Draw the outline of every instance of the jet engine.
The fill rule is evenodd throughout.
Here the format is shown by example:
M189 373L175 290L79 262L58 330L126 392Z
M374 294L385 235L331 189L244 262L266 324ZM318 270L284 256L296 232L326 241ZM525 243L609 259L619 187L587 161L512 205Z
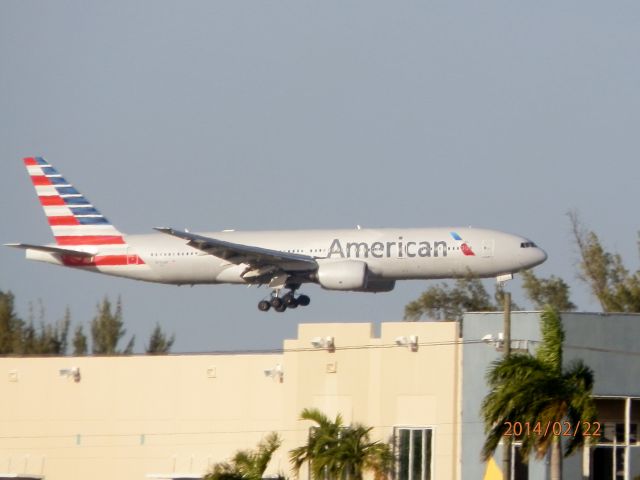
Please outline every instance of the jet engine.
M367 288L367 279L368 275L367 266L365 262L354 260L344 260L340 261L320 262L316 275L318 283L324 288L330 290L358 290Z

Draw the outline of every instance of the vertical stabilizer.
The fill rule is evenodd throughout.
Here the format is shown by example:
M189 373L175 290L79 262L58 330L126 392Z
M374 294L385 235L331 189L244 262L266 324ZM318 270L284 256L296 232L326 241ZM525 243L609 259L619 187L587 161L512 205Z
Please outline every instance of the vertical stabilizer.
M59 246L125 245L123 236L91 203L64 178L43 157L27 157L24 162L46 216L56 242Z

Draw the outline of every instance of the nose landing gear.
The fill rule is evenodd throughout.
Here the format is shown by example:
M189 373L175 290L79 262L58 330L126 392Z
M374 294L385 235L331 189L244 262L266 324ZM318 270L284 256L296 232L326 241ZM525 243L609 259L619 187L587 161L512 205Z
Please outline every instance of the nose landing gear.
M265 312L272 308L277 312L283 312L288 308L294 309L300 306L308 306L310 303L310 298L306 295L295 296L295 290L293 289L280 298L279 291L275 290L272 292L270 300L263 300L258 303L258 310Z

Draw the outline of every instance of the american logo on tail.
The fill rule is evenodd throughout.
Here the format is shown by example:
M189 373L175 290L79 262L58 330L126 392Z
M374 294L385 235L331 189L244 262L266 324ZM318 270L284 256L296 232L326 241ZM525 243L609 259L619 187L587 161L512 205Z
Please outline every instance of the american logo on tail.
M27 259L138 280L168 284L183 285L231 283L269 286L271 295L257 304L262 311L273 309L280 312L309 304L309 296L295 294L303 285L314 283L325 289L374 293L392 291L397 280L455 278L471 275L506 280L519 271L530 268L545 261L546 253L525 237L488 229L457 227L435 228L396 228L266 231L193 233L164 227L154 229L161 233L126 235L122 233L43 157L27 157L24 162L56 243L44 245L17 243L6 245L26 250Z
M89 245L121 245L125 243L121 233L81 194L41 157L25 158L24 162L39 199L52 230L57 244L78 246Z

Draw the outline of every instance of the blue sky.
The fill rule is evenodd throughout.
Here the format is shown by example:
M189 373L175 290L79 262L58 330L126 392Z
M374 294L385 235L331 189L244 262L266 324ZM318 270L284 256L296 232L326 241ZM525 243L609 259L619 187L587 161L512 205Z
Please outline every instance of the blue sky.
M311 228L469 225L489 227L529 236L549 252L549 260L535 271L541 275L557 274L572 284L574 301L585 311L599 308L575 276L576 251L571 241L566 211L577 208L588 226L599 233L608 249L621 253L630 269L638 268L636 217L640 112L638 48L640 44L640 5L636 2L341 2L335 1L155 2L0 2L0 242L46 243L51 237L20 158L43 154L125 233L144 233L161 224L196 230ZM136 335L139 352L156 322L177 336L174 351L202 351L280 347L282 339L294 336L299 322L390 321L401 320L404 306L430 284L426 282L403 282L390 294L331 293L309 286L312 306L292 312L261 314L255 306L268 290L231 286L189 288L144 284L27 262L19 251L0 248L0 290L13 290L25 318L29 302L43 301L50 319L60 318L69 304L74 322L88 325L102 296L122 296L128 330ZM511 285L517 300L525 306L516 280Z

